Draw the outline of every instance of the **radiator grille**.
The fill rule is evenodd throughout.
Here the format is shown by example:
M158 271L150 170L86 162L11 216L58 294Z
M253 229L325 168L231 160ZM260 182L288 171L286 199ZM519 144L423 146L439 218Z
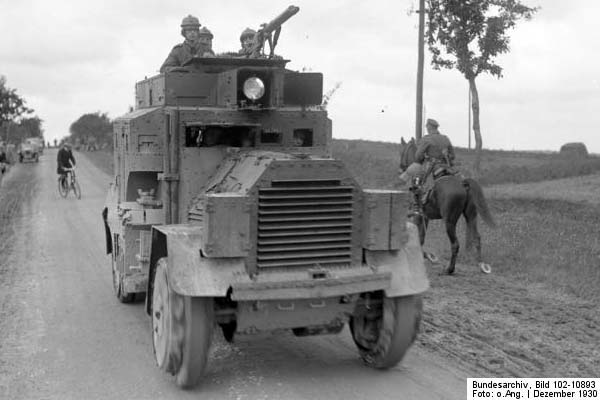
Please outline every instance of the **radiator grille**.
M257 251L257 264L258 268L275 267L297 267L321 265L326 266L351 263L352 257L353 195L353 186L342 186L339 180L296 180L294 181L272 181L272 187L259 188Z

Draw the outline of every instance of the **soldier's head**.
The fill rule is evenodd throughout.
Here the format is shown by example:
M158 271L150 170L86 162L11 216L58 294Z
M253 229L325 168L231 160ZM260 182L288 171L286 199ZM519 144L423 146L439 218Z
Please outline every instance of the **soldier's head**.
M64 141L62 146L64 150L69 150L71 149L71 145L68 141Z
M184 17L181 23L181 35L185 37L186 39L191 41L195 41L199 39L200 31L199 32L200 24L198 18L191 15L186 16L188 17Z
M440 133L438 131L439 124L436 120L432 119L427 119L426 126L427 132L430 134Z
M208 28L204 27L202 27L199 31L199 36L198 40L209 48L212 49L212 41L213 37L214 37L212 33Z
M253 29L247 28L241 33L240 39L242 50L249 50L253 44L254 42L254 38L256 33Z

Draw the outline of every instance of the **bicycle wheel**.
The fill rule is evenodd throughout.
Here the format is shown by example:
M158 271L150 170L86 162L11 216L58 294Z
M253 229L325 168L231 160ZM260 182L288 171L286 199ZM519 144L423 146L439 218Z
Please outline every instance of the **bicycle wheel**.
M81 199L81 190L78 181L74 180L72 183L72 188L77 199Z
M68 194L69 189L68 187L62 178L59 177L58 182L58 190L61 197L66 198L66 197Z

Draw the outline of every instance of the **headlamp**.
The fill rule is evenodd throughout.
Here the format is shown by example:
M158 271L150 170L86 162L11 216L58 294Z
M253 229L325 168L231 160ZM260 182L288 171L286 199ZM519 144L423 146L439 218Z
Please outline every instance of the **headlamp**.
M257 77L249 77L244 83L243 88L243 92L246 97L251 100L257 100L261 98L265 92L265 86L262 80Z

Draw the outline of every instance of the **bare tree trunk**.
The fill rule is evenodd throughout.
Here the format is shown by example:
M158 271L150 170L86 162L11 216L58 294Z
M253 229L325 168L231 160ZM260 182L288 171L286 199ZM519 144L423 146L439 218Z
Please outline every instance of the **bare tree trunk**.
M479 100L478 93L474 77L469 79L469 86L471 94L471 106L473 113L473 128L475 140L475 144L476 156L474 166L474 172L478 175L480 174L482 143L479 115L480 108L479 107Z

